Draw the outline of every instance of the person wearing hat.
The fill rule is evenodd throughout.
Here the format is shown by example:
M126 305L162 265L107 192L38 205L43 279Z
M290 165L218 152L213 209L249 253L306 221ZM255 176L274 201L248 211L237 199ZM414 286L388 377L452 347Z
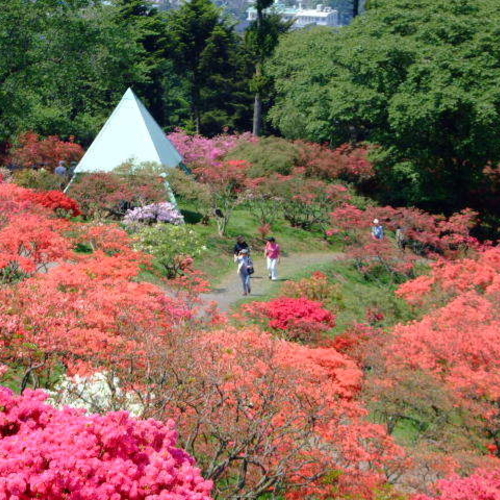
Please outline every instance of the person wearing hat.
M241 279L243 287L243 295L245 296L250 294L251 292L250 278L253 271L253 264L250 258L248 249L244 248L240 250L237 259L238 266L237 273Z
M376 240L382 240L384 237L384 230L378 219L374 219L373 221L373 225L371 229L372 238Z

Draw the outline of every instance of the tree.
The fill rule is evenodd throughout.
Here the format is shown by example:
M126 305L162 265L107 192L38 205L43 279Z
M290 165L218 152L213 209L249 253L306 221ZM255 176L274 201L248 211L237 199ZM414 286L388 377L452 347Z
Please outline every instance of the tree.
M38 134L31 132L23 133L17 140L17 144L10 150L10 156L7 161L25 167L43 167L52 171L57 167L60 161L64 161L68 165L73 162L78 162L84 154L83 148L74 142L71 136L69 141L62 141L56 136L51 136L45 139L41 139Z
M0 67L0 82L2 105L2 123L6 124L0 134L0 140L5 141L17 133L33 130L42 135L59 135L64 138L74 135L81 141L88 142L95 135L112 106L121 96L126 87L145 80L145 69L142 60L142 48L137 41L137 35L131 26L122 26L116 23L114 7L106 2L93 2L89 0L71 0L64 2L53 0L42 0L34 2L15 0L3 9L0 19L1 32L0 41L9 57L3 58Z
M234 208L242 201L241 195L248 170L250 165L245 160L228 160L217 164L209 164L199 167L194 170L195 175L198 180L207 187L208 197L210 201L210 205L216 219L218 231L220 236L224 236Z
M335 145L345 141L367 140L382 146L377 152L377 170L381 179L384 199L394 204L416 203L423 207L452 211L478 202L475 192L487 192L483 170L486 165L500 161L500 142L495 132L500 122L499 104L500 96L495 83L499 76L498 63L500 55L496 41L499 13L493 0L456 2L426 0L419 2L392 0L371 1L368 11L338 33L324 29L290 33L278 47L274 61L269 70L276 82L277 102L271 113L273 123L289 136L330 141Z
M233 27L227 19L223 17L221 10L208 0L192 0L187 2L180 9L168 12L167 25L169 40L168 56L172 61L175 69L187 84L191 110L192 128L198 133L220 133L224 127L234 127L242 117L242 108L246 103L240 81L244 72L245 59Z

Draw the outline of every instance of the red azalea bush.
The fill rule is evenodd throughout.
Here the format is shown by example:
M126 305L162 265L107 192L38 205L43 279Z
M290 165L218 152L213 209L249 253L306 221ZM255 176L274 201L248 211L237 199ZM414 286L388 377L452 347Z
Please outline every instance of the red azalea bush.
M345 144L333 150L326 146L302 141L295 141L295 144L299 146L300 154L300 160L299 165L305 168L308 176L329 180L338 179L342 179L352 182L365 182L373 178L375 175L373 164L369 161L368 156L369 151L367 146L354 146L349 144Z
M346 236L349 243L370 234L370 228L373 224L373 219L378 219L387 231L395 231L398 227L402 229L407 246L418 254L431 256L440 255L450 258L460 256L469 249L474 249L478 247L478 241L470 235L470 231L476 225L477 213L468 208L447 218L430 214L419 209L413 208L372 207L362 210L352 205L345 204L335 209L331 214L332 227L330 231L331 236L339 235Z
M335 318L333 314L324 308L322 303L304 298L296 298L285 297L272 300L268 302L255 302L243 306L244 315L252 319L261 322L273 331L283 333L288 339L303 340L318 340L322 334L335 326Z
M224 498L242 497L245 491L256 497L265 493L283 491L283 496L291 499L345 497L372 498L372 490L386 481L386 475L402 456L402 452L386 434L382 426L372 424L365 419L366 412L357 398L363 374L351 360L332 349L316 349L279 339L254 329L228 328L191 337L183 335L173 339L174 343L168 352L156 348L150 366L150 380L160 385L150 387L144 399L152 395L151 408L163 408L171 415L175 415L188 452L195 449L206 478L216 479L216 493ZM165 363L170 367L170 386L166 385ZM239 476L241 483L228 480Z
M78 162L84 154L83 148L79 145L75 143L73 137L68 141L62 141L58 136L50 136L42 140L39 135L33 132L27 132L19 137L17 141L17 145L10 150L9 162L25 167L29 167L42 166L47 169L52 170L57 167L59 162L63 161L68 164L72 162Z
M40 391L26 391L23 396L15 396L10 390L0 387L0 500L26 500L34 498L42 500L61 500L71 498L86 500L125 498L137 500L156 499L211 500L212 482L203 479L193 459L184 451L176 447L177 435L174 422L170 419L164 423L152 420L134 420L125 412L110 413L105 415L87 415L81 410L66 408L59 410L43 402L48 396Z
M14 263L28 273L33 273L45 268L50 264L69 257L72 244L64 237L64 233L69 227L65 221L47 218L41 215L33 214L21 214L10 217L9 224L0 229L0 269Z
M81 213L78 203L61 191L53 190L51 191L41 191L37 192L31 191L27 191L25 195L19 197L21 199L25 199L47 208L60 215L79 216Z
M164 201L168 198L163 179L159 177L143 175L119 175L115 173L107 173L102 172L82 175L71 187L70 194L78 203L86 217L91 218L110 217L115 219L123 217L129 208L136 206L141 206Z
M439 262L433 265L430 274L408 282L400 287L399 294L419 307L420 318L409 323L396 325L391 331L374 330L374 334L336 339L335 346L359 360L369 373L365 387L365 393L375 414L387 424L390 432L397 432L411 424L417 429L415 441L409 453L415 462L398 480L420 492L429 484L454 472L469 474L478 467L499 467L500 434L498 430L500 388L500 350L498 340L500 328L500 251L496 248L489 248L467 258ZM463 498L474 498L465 481ZM453 498L452 489L440 490L444 498ZM461 492L461 482L457 480L456 493ZM437 466L447 463L446 469Z
M440 304L444 301L470 291L474 291L480 294L496 294L500 289L500 250L497 246L483 251L469 257L452 262L448 261L439 261L433 264L431 274L421 276L400 286L397 293L411 304L420 306L426 303Z

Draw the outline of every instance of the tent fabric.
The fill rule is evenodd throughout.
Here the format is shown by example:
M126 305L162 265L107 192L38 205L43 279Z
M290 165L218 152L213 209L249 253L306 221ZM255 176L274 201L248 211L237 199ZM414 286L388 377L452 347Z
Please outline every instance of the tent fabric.
M170 141L146 108L130 88L129 88L75 169L74 174L94 172L109 172L127 161L146 162L155 162L173 168L182 163L182 157Z

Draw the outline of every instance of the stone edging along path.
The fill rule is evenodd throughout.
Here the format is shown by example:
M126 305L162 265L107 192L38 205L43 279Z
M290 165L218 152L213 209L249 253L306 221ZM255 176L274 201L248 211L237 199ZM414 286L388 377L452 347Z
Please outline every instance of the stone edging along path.
M332 252L324 252L320 253L308 253L292 254L282 257L279 267L279 282L283 282L289 279L292 279L298 275L306 268L313 271L316 266L319 268L323 265L336 260L340 260L344 258L344 254ZM211 292L202 295L201 298L207 302L216 302L220 310L225 312L229 312L232 306L242 299L242 287L240 278L236 272L236 263L233 270L225 276ZM250 298L255 297L257 300L263 296L268 294L275 287L276 282L268 279L265 258L261 255L253 255L255 271L251 281L252 291Z

